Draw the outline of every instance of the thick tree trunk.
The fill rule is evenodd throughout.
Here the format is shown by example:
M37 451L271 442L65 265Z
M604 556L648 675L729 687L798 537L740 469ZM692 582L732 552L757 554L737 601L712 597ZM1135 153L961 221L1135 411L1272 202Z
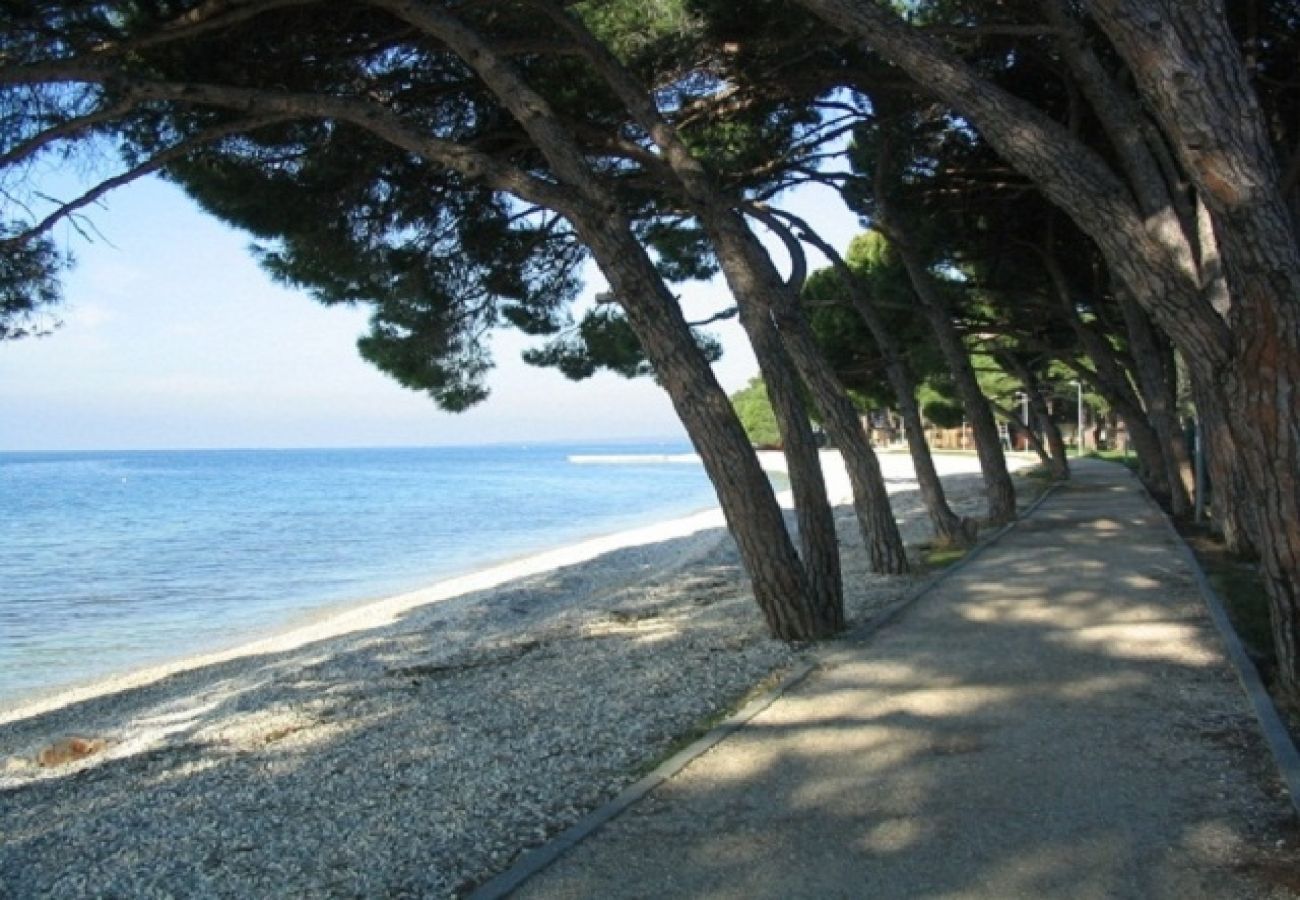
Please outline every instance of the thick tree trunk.
M771 634L783 640L807 640L830 636L841 626L835 616L828 622L820 605L815 604L801 563L785 527L784 518L771 487L728 400L698 348L676 302L659 277L644 250L625 226L621 230L610 217L599 221L574 223L583 241L589 247L624 308L628 319L703 461L718 496Z
M1124 58L1211 215L1231 302L1232 360L1219 371L1227 404L1241 423L1233 435L1241 474L1248 490L1254 535L1269 595L1282 686L1292 701L1300 705L1300 403L1300 260L1300 246L1280 188L1280 172L1270 146L1266 123L1219 0L1185 0L1176 4L1152 4L1135 0L1089 0L1087 7Z
M755 353L780 432L799 526L799 542L811 601L816 610L819 627L833 633L844 628L844 611L839 548L834 519L821 467L820 455L800 389L778 335L769 318L756 314L751 307L741 307L740 318Z
M909 570L906 554L879 466L854 406L825 359L798 304L785 287L768 254L738 212L727 208L711 207L702 211L701 220L714 245L725 276L738 303L753 305L756 313L774 320L788 353L822 415L823 425L843 457L854 494L854 507L874 572L898 574Z
M810 597L808 582L771 487L726 396L696 344L677 302L664 284L643 246L636 240L621 207L589 165L571 130L557 117L544 97L534 91L512 64L445 8L395 1L385 4L394 14L446 44L470 67L518 122L552 167L554 177L566 188L564 200L550 205L567 217L600 266L621 301L628 320L688 432L713 483L771 634L781 639L802 640L830 636L838 626L823 621ZM470 169L469 175L480 178L485 174Z
M1187 479L1191 472L1190 461L1175 408L1170 401L1174 396L1167 379L1168 375L1152 324L1138 304L1121 289L1118 299L1125 322L1129 348L1148 419L1158 436L1169 493L1169 510L1175 518L1188 519L1192 512L1192 501L1187 489Z
M1254 518L1249 487L1242 468L1244 462L1240 457L1223 385L1209 383L1194 372L1192 378L1193 395L1201 425L1212 491L1211 514L1214 526L1230 551L1241 557L1255 556L1255 532L1260 527Z
M1147 491L1166 509L1170 506L1169 480L1159 438L1146 415L1129 377L1115 350L1108 341L1081 318L1064 273L1050 246L1038 252L1051 281L1057 309L1073 331L1088 358L1092 360L1095 371L1089 372L1076 369L1101 394L1124 421L1139 461L1139 475Z
M886 375L894 392L923 502L933 525L938 546L972 546L977 535L976 523L958 516L949 505L933 460L916 396L917 387L897 339L875 307L862 284L840 254L801 220L787 214L788 218L796 224L804 238L820 250L831 262L855 310L870 332L885 363Z
M952 321L950 310L932 281L933 276L905 236L899 235L896 221L884 226L885 215L879 215L877 224L900 256L924 314L936 336L939 347L952 375L972 432L981 467L988 503L988 517L991 524L1000 524L1013 520L1016 514L1016 494L1006 464L996 423L980 387L967 350Z
M1045 17L1057 32L1061 53L1116 152L1116 158L1147 224L1147 229L1154 239L1162 244L1191 278L1198 277L1192 237L1196 234L1195 211L1170 185L1148 139L1149 120L1143 112L1138 98L1116 79L1092 50L1088 33L1071 12L1067 0L1039 0Z

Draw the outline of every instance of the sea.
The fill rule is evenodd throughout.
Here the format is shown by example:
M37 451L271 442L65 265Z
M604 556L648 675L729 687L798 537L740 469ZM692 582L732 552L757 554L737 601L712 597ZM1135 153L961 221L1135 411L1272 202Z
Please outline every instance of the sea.
M211 450L0 454L0 711L54 690L192 654L229 647L301 622L330 609L395 595L513 558L716 506L715 496L701 466L680 456L692 452L686 442L355 449Z

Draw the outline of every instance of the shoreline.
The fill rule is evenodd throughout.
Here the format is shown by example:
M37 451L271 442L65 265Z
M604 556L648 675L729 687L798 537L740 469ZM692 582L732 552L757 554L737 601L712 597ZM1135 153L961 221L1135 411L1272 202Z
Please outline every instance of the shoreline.
M291 651L316 642L392 625L405 613L418 608L497 588L519 579L586 562L608 552L691 535L707 529L725 527L720 507L712 506L681 516L580 539L537 552L508 555L415 589L388 596L338 602L298 614L282 625L271 625L228 646L186 654L171 659L52 688L18 700L15 705L0 707L0 726L119 692L144 687L176 674L256 655Z
M257 896L289 892L317 896L458 896L618 792L694 727L725 710L774 672L798 663L806 648L770 639L717 509L676 521L676 537L663 533L665 522L531 557L535 574L521 575L517 566L459 580L466 592L436 602L388 604L386 624L367 622L375 603L332 621L333 630L350 621L367 627L273 651L264 650L185 669L139 686L96 696L0 724L0 794L6 806L6 840L0 843L0 879L17 872L33 895L78 896L92 893ZM835 512L842 550L846 615L850 626L879 613L915 584L915 577L872 575L852 509L840 504ZM905 457L881 455L905 542L926 539L931 531ZM976 460L941 462L950 499L960 515L979 514L985 503ZM43 747L74 735L95 746L95 754L47 769L34 762ZM848 487L834 453L823 455L830 494Z
M297 614L289 621L267 627L226 645L42 690L0 708L0 725L6 725L116 693L146 687L174 675L258 655L288 652L315 643L392 625L408 611L508 585L512 581L587 562L609 552L685 537L710 529L727 529L721 507L714 505L685 515L581 539L537 552L508 555L457 574L438 579L425 586L387 596L337 602ZM822 450L827 492L834 507L852 502L852 489L837 451ZM655 455L585 455L569 460L579 465L615 465L665 459ZM787 475L786 459L780 451L758 451L759 463L768 474ZM789 488L776 491L778 503L787 510L793 507ZM696 454L673 454L669 463L700 463Z

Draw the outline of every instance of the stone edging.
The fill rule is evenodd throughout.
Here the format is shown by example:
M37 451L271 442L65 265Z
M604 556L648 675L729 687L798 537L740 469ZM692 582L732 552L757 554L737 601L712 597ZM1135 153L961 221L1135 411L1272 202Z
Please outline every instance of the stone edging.
M849 650L834 646L814 651L773 687L765 691L646 775L542 845L526 853L509 868L487 880L468 895L466 900L499 900L506 897L535 875L548 867L607 822L615 818L723 740L738 730L817 669L835 663ZM837 643L862 641L892 623L909 607L949 577L967 566L1019 523L1035 512L1056 489L1059 483L1053 483L1014 520L980 541L961 559L927 579L904 596L843 636Z
M1130 473L1149 504L1159 515L1192 573L1208 612L1271 752L1288 793L1292 807L1300 816L1300 755L1290 734L1229 618L1224 603L1213 587L1195 554L1178 531L1169 515L1157 504L1138 479Z

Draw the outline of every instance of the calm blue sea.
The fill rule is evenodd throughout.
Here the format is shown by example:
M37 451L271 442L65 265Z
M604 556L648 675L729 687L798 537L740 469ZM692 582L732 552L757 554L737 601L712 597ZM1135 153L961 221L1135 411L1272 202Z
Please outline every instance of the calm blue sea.
M572 464L569 455L686 454L687 444L548 445L401 449L200 451L0 454L0 709L33 694L175 657L234 644L329 606L388 596L505 559L716 505L702 467L679 463Z

